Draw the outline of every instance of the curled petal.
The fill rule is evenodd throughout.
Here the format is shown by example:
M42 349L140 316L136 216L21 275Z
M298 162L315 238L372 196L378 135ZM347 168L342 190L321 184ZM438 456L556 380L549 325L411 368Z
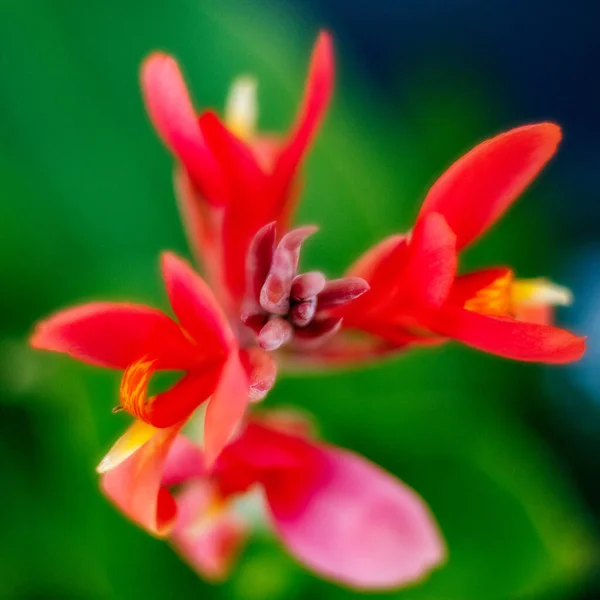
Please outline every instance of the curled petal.
M567 363L579 359L585 351L585 339L567 331L554 327L519 321L509 317L496 317L482 314L464 309L448 307L432 318L430 325L431 329L441 335L452 338L481 350L516 360L549 363Z
M274 252L270 270L260 294L260 303L264 310L270 313L284 315L288 313L292 282L297 272L301 247L307 238L317 232L317 227L312 226L298 227L284 235Z
M364 279L357 277L344 277L344 278L333 280L329 280L322 291L318 294L318 310L325 310L351 302L369 290L370 286Z
M105 303L97 302L83 305L61 311L38 323L30 340L31 345L35 348L65 353L76 359L93 365L119 369L123 369L145 356L154 361L156 369L187 369L198 361L198 350L186 337L179 326L162 312L148 307L122 303Z
M268 351L273 351L285 344L291 340L294 332L292 325L288 321L278 317L273 317L267 322L258 334L257 340L261 348Z
M171 446L183 424L182 422L172 427L158 430L153 436L127 458L103 474L101 484L103 491L118 507L125 515L154 535L161 536L168 534L175 521L177 510L175 501L166 487L162 487L161 481L165 463Z
M117 441L102 460L96 469L98 473L104 473L116 467L128 458L153 437L158 431L158 429L147 423L141 420L136 420Z
M306 300L294 305L291 309L290 314L290 322L296 327L306 327L311 322L315 315L317 307L317 301L316 297L313 297L308 300Z
M246 296L244 304L244 311L248 314L261 312L260 301L260 292L269 272L273 258L273 254L275 247L275 237L276 233L275 222L271 222L260 229L254 237L250 246L246 260Z
M218 167L203 137L184 81L176 60L170 56L155 52L144 61L141 71L141 83L147 110L154 125L163 141L184 165L204 198L214 206L224 203L223 181Z
M209 580L218 581L223 580L229 573L237 558L247 534L247 527L243 520L227 507L219 509L214 507L215 499L213 489L207 481L196 481L186 486L177 498L178 506L178 518L170 539L174 548L196 571Z
M236 432L243 419L249 399L249 386L248 377L237 352L232 350L223 369L219 383L207 406L204 428L204 451L207 468L211 467L222 450Z
M218 303L207 284L203 280L186 262L171 253L167 252L162 254L162 267L164 280L171 305L181 324L199 346L199 353L209 360L223 356L227 350L234 342L234 335Z
M457 249L462 248L485 232L507 209L532 181L554 154L561 138L560 127L551 123L542 123L517 128L497 136L480 144L456 162L438 179L429 192L420 211L419 219L433 212L441 213L457 237Z
M295 277L292 283L291 290L291 298L297 301L303 301L311 299L321 292L325 288L326 282L326 277L321 273L316 271L299 274Z
M315 445L313 456L302 470L285 473L266 481L265 488L275 527L289 551L303 563L323 576L353 587L363 589L386 589L401 586L421 579L445 559L445 548L434 519L422 499L409 487L365 459L350 452L330 447Z
M249 400L252 402L257 402L263 399L271 389L275 382L277 371L277 364L270 354L259 348L251 348L240 352L240 358L246 370L249 381Z

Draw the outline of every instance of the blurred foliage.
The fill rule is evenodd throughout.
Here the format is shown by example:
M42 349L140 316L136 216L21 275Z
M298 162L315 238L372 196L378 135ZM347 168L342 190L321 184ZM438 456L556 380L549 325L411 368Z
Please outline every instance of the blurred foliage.
M254 72L260 80L261 128L282 131L293 117L315 31L283 4L147 0L121 3L98 0L8 0L0 3L0 60L4 80L0 95L0 180L2 184L0 258L2 329L0 344L0 452L2 463L0 597L10 599L261 598L350 598L355 593L318 580L294 563L268 536L255 537L230 581L218 587L203 583L160 541L153 539L123 519L98 493L94 466L127 422L127 415L111 415L118 384L116 375L27 350L25 339L33 321L59 307L91 299L129 299L166 308L157 270L158 252L168 247L188 256L171 190L171 160L148 124L136 79L140 61L151 49L167 49L180 59L200 106L221 106L231 79L240 72ZM570 597L597 561L598 535L556 457L523 422L521 408L540 395L540 367L511 363L453 346L413 353L364 370L282 378L266 403L299 404L316 416L326 439L361 452L411 484L430 504L448 541L450 561L422 585L388 595L407 600L469 600ZM339 74L334 107L305 170L306 188L297 221L318 223L322 230L307 249L306 262L336 275L366 247L386 234L409 227L426 187L460 152L503 127L486 92L460 73L426 77L416 67L414 80L403 82L403 99L381 97L357 81L343 47L338 47ZM549 244L528 245L526 232L544 230L538 215L524 201L467 258L467 266L508 262L525 275L548 271ZM526 196L551 193L551 170Z

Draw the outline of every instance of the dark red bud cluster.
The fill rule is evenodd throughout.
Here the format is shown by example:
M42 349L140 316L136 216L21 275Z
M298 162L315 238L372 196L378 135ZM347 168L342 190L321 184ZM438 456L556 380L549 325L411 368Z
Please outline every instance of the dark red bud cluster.
M316 227L309 226L296 228L286 234L276 244L276 227L274 222L265 226L257 232L249 249L246 265L246 295L243 303L241 316L242 322L256 333L258 344L265 350L272 351L290 342L302 347L320 344L339 329L342 319L331 315L330 310L358 298L370 288L367 282L357 277L349 277L328 281L321 272L297 273L301 248L306 239L317 231Z

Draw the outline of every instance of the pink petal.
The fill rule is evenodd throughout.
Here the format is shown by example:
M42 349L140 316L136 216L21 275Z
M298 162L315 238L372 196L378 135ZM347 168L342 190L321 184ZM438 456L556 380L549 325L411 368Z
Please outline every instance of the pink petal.
M156 361L156 369L186 369L197 363L199 350L187 340L180 327L162 312L145 306L121 303L97 303L82 305L61 311L38 323L30 340L33 347L67 354L74 358L93 365L112 368L123 369L145 356Z
M578 360L585 351L585 338L579 337L567 331L555 327L518 321L509 317L497 317L486 315L460 308L447 307L433 318L430 324L431 329L441 335L452 338L481 350L516 360L549 363L565 363Z
M163 276L171 305L181 324L184 328L200 346L202 352L209 358L221 359L234 342L234 335L230 328L226 318L210 289L200 276L183 260L171 253L167 252L162 255Z
M173 547L190 566L205 578L218 581L226 578L235 563L247 534L247 527L241 518L227 508L215 512L212 506L215 500L211 486L206 481L197 481L188 485L179 495L177 499L179 511L176 525L170 538Z
M117 466L104 473L101 479L101 485L104 492L126 516L153 534L160 536L166 535L174 525L177 509L174 499L166 488L161 485L163 470L171 446L183 424L180 423L172 427L158 430L153 437Z
M316 459L310 467L310 476L293 471L265 483L267 496L276 528L289 551L302 562L323 576L353 587L364 589L382 589L398 587L421 579L445 559L445 549L436 524L424 502L413 490L372 463L350 452L326 446L314 446Z
M249 381L237 351L231 351L223 370L219 384L207 406L204 430L204 446L205 458L207 467L211 467L218 456L234 434L242 422L249 399Z
M551 123L542 123L517 128L497 136L480 144L456 162L438 179L429 192L420 211L419 219L433 212L441 213L457 237L457 248L462 248L482 234L498 219L533 180L553 155L561 138L560 127Z
M153 123L163 141L184 165L204 199L215 206L221 204L225 201L222 177L219 168L202 136L187 88L176 60L170 56L155 52L144 61L141 71L141 83L148 112Z
M169 487L181 484L191 479L199 479L207 475L203 453L200 448L187 437L183 435L178 435L171 446L167 457L162 476L162 485Z

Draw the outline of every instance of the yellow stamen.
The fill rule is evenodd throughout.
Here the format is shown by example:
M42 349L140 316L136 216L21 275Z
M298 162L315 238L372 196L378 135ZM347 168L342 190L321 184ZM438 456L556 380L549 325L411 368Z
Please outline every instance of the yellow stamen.
M143 358L129 366L125 371L121 382L120 391L120 395L121 407L135 417L145 422L149 422L149 410L150 404L147 400L147 391L150 379L154 371L155 360L150 360L146 357Z
M257 102L256 97L257 83L254 78L247 76L242 76L233 81L227 100L225 110L225 122L228 128L237 136L243 140L248 141L254 136L257 118Z
M486 287L481 289L470 299L465 302L464 307L468 310L488 315L499 316L505 316L509 313L511 305L511 289L513 282L513 276L510 270L506 274L498 278Z
M573 301L573 294L568 288L555 284L544 278L537 278L533 279L516 280L511 287L511 303L513 306L526 304L527 305L552 306L569 306Z

